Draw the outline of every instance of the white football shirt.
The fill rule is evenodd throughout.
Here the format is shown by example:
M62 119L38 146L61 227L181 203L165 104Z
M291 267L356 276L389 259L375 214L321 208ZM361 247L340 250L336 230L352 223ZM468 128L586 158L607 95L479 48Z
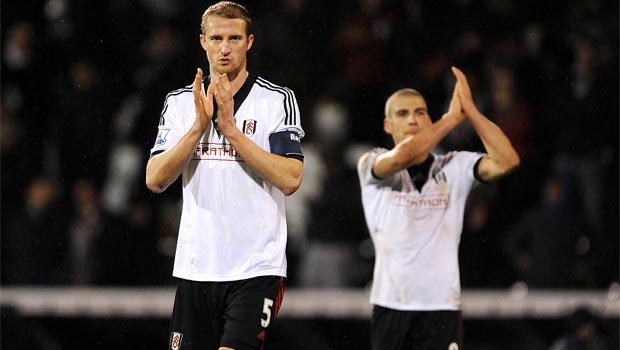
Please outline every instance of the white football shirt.
M377 157L388 150L378 148L364 154L358 162L358 171L361 187L363 206L366 220L375 249L375 263L370 302L384 307L405 311L460 310L460 280L458 260L458 250L463 223L464 208L469 193L475 181L473 168L482 154L469 152L451 152L445 155L435 155L429 171L429 176L420 193L416 190L408 171L404 169L386 178L378 179L372 175L372 169Z
M182 175L183 204L173 272L174 277L197 281L231 281L267 275L286 276L287 263L285 253L287 239L284 194L247 165L227 140L217 131L217 121L215 117L209 132L203 136ZM300 125L299 110L294 93L289 89L275 85L262 78L250 75L240 90L234 95L235 109L234 117L237 127L258 146L272 153L302 159L300 139L305 135ZM157 139L150 155L165 151L173 147L190 128L195 121L195 109L192 90L190 86L172 92L167 95L161 116Z

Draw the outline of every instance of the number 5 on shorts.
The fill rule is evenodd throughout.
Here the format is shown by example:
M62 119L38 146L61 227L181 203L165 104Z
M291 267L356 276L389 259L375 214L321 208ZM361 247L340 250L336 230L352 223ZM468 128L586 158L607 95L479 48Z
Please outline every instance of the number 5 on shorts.
M270 322L271 318L271 308L273 305L273 300L269 299L270 298L266 298L264 299L263 312L267 318L265 319L261 319L261 324L263 328L267 328Z

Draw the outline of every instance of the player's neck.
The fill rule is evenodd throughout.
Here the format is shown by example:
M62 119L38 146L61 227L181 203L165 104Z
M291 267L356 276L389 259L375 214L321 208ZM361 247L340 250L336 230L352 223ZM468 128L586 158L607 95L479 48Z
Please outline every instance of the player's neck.
M249 72L244 68L243 68L238 72L237 72L235 76L233 76L229 75L228 77L231 82L231 86L233 91L233 95L237 93L243 85L249 75Z
M244 68L241 68L241 69L235 72L227 73L227 76L231 85L233 96L238 92L245 82L248 76L249 76L249 72ZM212 77L213 76L215 72L211 72Z

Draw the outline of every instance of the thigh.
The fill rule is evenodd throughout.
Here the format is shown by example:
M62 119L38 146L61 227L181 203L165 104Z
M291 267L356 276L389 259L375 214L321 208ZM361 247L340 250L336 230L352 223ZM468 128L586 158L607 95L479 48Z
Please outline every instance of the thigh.
M460 311L444 310L439 311L418 311L414 312L415 318L413 325L408 336L407 344L412 344L411 349L436 350L462 350L462 319Z
M284 293L284 278L277 276L262 276L233 283L227 292L226 307L224 314L224 325L221 346L240 350L263 349L267 333L280 308Z
M182 280L178 280L170 327L169 350L218 350L223 326L223 298L222 285L217 283Z

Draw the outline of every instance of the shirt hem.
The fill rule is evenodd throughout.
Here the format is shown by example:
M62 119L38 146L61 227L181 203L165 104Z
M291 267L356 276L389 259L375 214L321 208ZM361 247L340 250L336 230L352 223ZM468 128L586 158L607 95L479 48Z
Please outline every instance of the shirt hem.
M374 305L380 306L386 308L402 311L437 311L444 310L455 311L459 311L462 309L460 305L448 304L412 304L408 305L394 304L377 302L371 300L370 303Z
M225 282L243 280L263 276L274 276L287 277L286 272L281 270L265 270L263 271L253 272L235 275L204 275L188 274L173 272L172 276L177 278L194 281L201 282Z

